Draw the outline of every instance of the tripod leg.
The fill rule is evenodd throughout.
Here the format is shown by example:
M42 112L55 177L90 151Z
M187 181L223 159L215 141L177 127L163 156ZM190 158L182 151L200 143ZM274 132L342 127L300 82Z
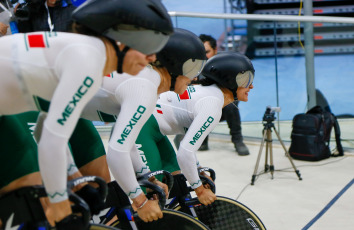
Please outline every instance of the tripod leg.
M267 172L269 171L269 166L268 162L269 154L269 144L268 133L268 129L265 130L266 135L265 133L266 139L265 138L266 143L266 147L265 160L265 167L264 171Z
M271 129L268 129L267 132L267 139L269 143L270 159L270 165L269 169L270 168L271 177L273 180L274 176L274 169L273 158L272 143L272 138Z
M255 180L258 169L258 167L261 155L265 140L266 136L266 132L267 131L263 130L263 137L261 143L260 149L258 155L255 167L254 172L252 176L251 183L251 185L254 185Z
M300 180L302 180L301 175L298 169L297 169L290 156L289 153L286 148L277 131L275 128L276 127L273 127L274 131L277 136L277 137L283 148L287 157L289 160L293 168L299 179Z

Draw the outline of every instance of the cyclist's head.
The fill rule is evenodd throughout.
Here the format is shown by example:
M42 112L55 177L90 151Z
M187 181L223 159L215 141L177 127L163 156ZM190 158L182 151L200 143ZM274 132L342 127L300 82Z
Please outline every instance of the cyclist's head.
M160 0L88 0L74 11L72 15L73 21L80 26L83 26L97 34L118 42L125 44L128 48L122 51L116 50L119 58L122 63L124 57L124 53L130 48L134 49L142 53L147 55L156 53L162 49L167 42L170 36L173 32L173 28L171 20L165 8L162 4Z
M190 81L199 75L204 65L206 58L204 46L200 39L193 33L185 29L175 28L175 31L165 46L156 56L157 60L155 64L157 63L161 66L165 67L171 76L171 90L174 90L175 84L178 76L183 76L187 77Z
M255 70L249 58L244 55L239 53L229 52L224 52L216 55L208 60L203 69L202 74L205 78L202 82L201 81L202 85L204 80L206 86L209 82L209 84L213 82L224 88L231 90L236 100L236 92L238 87L248 88L253 82Z

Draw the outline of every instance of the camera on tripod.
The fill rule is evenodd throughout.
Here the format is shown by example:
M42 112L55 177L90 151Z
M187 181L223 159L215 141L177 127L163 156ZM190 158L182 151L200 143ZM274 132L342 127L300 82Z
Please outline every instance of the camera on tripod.
M297 169L295 165L292 161L290 156L273 123L271 122L276 119L275 114L275 112L281 112L280 107L275 107L267 106L263 118L263 125L264 127L262 131L262 140L255 168L251 180L251 185L254 185L255 180L258 175L260 175L261 174L257 174L262 151L265 143L266 150L265 161L265 165L264 172L270 172L273 180L274 169L273 158L273 147L272 142L273 144L272 135L272 131L274 131L288 158L295 172L299 179L300 180L302 180L300 173ZM268 164L268 158L269 159L269 163L271 164Z
M275 112L279 112L281 111L280 107L274 107L268 106L267 105L266 110L263 116L263 121L266 122L270 123L271 122L275 120L276 119L275 114Z

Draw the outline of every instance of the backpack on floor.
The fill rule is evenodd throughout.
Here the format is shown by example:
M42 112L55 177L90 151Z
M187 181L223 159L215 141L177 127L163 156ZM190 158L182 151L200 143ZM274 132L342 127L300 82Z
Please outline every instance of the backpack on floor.
M331 112L323 110L321 106L315 106L306 113L298 114L293 118L291 137L291 144L289 149L289 153L292 158L300 160L313 161L317 161L328 158L331 156L343 156L343 150L340 139L340 130L339 125L335 116ZM334 155L331 152L329 145L331 134L332 127L334 127L338 154Z

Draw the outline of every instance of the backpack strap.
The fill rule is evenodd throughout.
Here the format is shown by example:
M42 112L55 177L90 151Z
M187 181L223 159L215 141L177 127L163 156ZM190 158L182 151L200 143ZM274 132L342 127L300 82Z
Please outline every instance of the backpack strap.
M330 156L336 157L340 156L344 156L344 153L343 148L341 144L340 135L340 128L339 124L337 120L337 118L332 112L331 114L332 119L333 117L334 125L333 123L334 127L335 135L337 150L338 150L338 154L333 154Z

